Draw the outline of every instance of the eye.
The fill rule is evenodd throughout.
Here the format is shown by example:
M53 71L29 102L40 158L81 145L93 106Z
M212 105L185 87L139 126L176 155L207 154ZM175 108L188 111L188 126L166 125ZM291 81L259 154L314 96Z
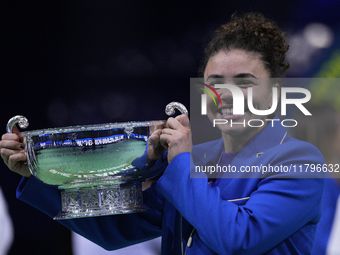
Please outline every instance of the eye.
M247 87L251 86L255 84L252 80L246 79L237 79L235 82L236 85L240 87Z
M223 84L223 82L221 81L213 81L207 84L216 90L219 90L221 88L215 88L215 85L218 84Z

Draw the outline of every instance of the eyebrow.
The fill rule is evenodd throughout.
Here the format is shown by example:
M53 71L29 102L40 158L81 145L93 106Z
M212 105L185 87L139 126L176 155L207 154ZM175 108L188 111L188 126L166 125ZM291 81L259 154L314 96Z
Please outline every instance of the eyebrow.
M209 76L208 77L206 80L212 79L216 78L214 79L219 78L224 78L224 76L216 74L213 74Z
M241 73L236 75L232 78L252 78L259 79L257 77L250 73Z
M240 73L236 75L231 78L253 78L258 79L257 77L250 73ZM213 74L209 76L206 80L207 80L215 78L215 79L218 78L226 78L223 75Z

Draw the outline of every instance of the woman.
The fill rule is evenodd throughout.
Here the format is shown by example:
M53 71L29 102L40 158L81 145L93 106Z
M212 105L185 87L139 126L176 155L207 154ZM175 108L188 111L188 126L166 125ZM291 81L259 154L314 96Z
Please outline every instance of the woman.
M163 175L144 192L144 201L152 210L147 213L60 221L68 227L108 249L115 249L162 235L162 254L308 254L312 247L316 226L320 216L321 200L323 181L319 179L283 178L292 177L284 173L257 175L253 178L235 175L243 178L222 178L209 180L205 173L199 173L197 178L190 178L190 173L196 165L204 166L211 163L234 167L267 165L276 166L294 165L304 168L304 163L313 164L324 164L322 156L314 146L289 138L281 125L265 125L255 128L239 125L231 127L224 125L219 125L222 135L221 139L192 147L190 124L187 115L182 115L175 118L169 118L164 129L155 131L150 138L146 155L148 167L157 167L163 163L165 170ZM232 83L241 88L245 96L248 87L253 87L253 103L256 109L269 109L272 103L272 86L279 86L262 80L282 77L288 66L284 61L288 47L276 25L259 14L250 13L242 17L233 16L230 22L219 29L216 36L207 47L205 60L203 65L205 83ZM2 157L11 170L26 176L19 185L17 197L54 217L60 209L60 195L58 190L53 187L44 185L31 176L23 163L26 159L25 153L20 151L20 137L15 134L5 134L0 144ZM231 93L226 89L219 89L218 93L222 101L222 105L215 105L208 101L208 115L210 119L216 118L230 120L247 121L255 117L265 119L269 116L254 116L247 108L243 116L232 115Z

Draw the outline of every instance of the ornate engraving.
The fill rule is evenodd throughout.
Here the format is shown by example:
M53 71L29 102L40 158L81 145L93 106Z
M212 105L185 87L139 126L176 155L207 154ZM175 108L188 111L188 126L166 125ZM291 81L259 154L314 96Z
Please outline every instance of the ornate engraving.
M94 209L98 208L99 204L99 200L98 191L96 188L84 188L79 190L80 206L82 210L87 209Z
M135 199L134 194L134 188L133 184L128 184L124 185L121 185L120 189L121 193L121 200L122 206L124 206L134 204Z
M113 208L121 205L120 202L119 189L119 185L118 185L111 188L103 188L101 191L101 207L105 208L109 208L111 209Z
M135 187L136 189L136 205L141 205L143 204L143 200L142 187L141 183L136 183Z
M122 184L106 185L91 187L86 187L75 189L70 189L62 190L62 207L63 213L55 219L63 219L79 217L96 216L111 214L127 213L145 211L145 208L143 204L142 191L142 187L141 183L124 183Z
M69 190L66 192L62 193L62 203L63 211L75 211L80 209L79 206L78 190Z

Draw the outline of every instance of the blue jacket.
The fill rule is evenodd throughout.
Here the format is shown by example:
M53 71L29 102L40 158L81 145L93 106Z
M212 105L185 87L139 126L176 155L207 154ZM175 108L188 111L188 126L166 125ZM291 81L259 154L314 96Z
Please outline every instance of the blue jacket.
M144 192L144 201L152 209L146 213L66 220L59 222L107 249L116 249L162 235L162 254L181 254L186 249L186 254L309 254L312 247L317 223L321 215L321 200L323 188L323 180L318 178L299 178L293 173L233 173L231 178L222 178L216 187L210 187L207 183L207 174L195 172L195 164L202 166L212 162L216 163L223 149L223 141L222 139L194 146L192 153L183 153L176 156L166 168L162 177ZM315 165L325 163L321 154L313 145L288 137L284 128L275 122L274 128L269 124L260 132L253 137L236 156L230 164L239 170L245 166L283 166L305 171L306 164ZM32 176L30 179L24 178L18 187L17 196L22 200L34 206L53 217L61 210L60 193L56 187L43 184ZM162 164L167 159L165 155L157 164ZM189 237L192 241L190 247L186 248ZM190 171L196 178L190 179Z

